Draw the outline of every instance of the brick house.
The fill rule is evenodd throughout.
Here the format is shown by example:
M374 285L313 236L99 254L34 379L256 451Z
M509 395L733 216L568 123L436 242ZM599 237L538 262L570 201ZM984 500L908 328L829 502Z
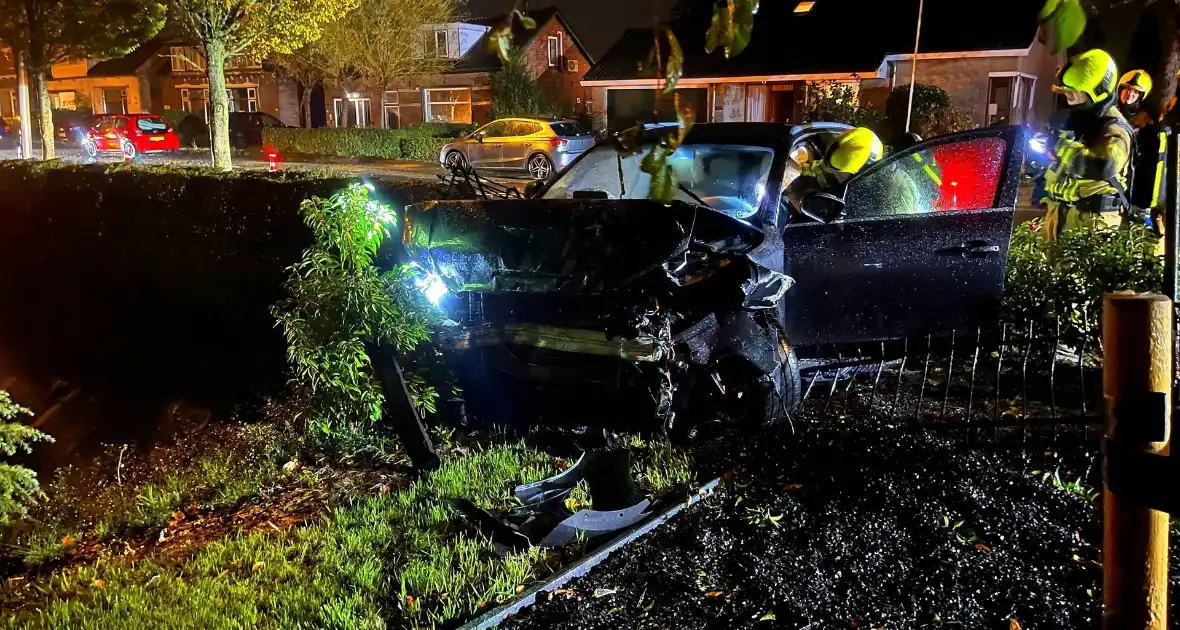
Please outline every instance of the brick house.
M57 109L74 109L78 107L88 107L97 112L135 112L143 110L143 96L146 92L145 85L132 72L92 72L93 68L102 63L83 60L55 64L51 69L51 76L47 83L52 108ZM10 122L19 120L19 111L17 101L17 81L14 57L7 47L0 55L0 116Z
M359 125L393 128L425 122L483 123L490 120L490 77L502 68L499 58L489 50L488 39L490 29L504 20L505 15L423 27L422 33L424 54L435 54L454 60L453 66L443 73L415 78L384 91L366 90L350 93L334 87L325 89L325 106L330 127L343 124L343 108L352 107L352 119ZM541 86L558 100L567 114L575 115L589 111L588 90L581 85L581 80L592 64L591 58L555 7L527 12L537 23L537 29L527 30L517 27L514 33L514 45L523 55L526 65Z
M52 79L47 82L53 108L58 109L91 108L94 113L121 113L185 111L207 118L208 93L203 54L199 47L177 40L155 39L145 43L126 56L102 61L92 60L73 61L52 66ZM231 111L262 111L270 113L290 124L298 124L299 114L297 87L293 82L280 79L257 60L244 57L234 57L227 60L226 75ZM0 116L10 119L16 113L16 79L10 54L6 52L0 63Z
M888 3L864 3L853 0L790 0L780 3L764 3L755 19L754 35L745 52L729 61L719 52L708 56L696 42L704 41L705 25L672 24L685 53L685 72L679 83L681 101L693 105L698 120L803 123L807 112L809 83L834 81L852 85L862 105L882 109L890 91L909 84L918 0L900 0ZM954 105L971 112L978 125L1046 121L1054 105L1050 85L1063 58L1052 54L1040 37L1035 18L1038 7L1023 0L999 0L982 11L965 13L951 3L925 3L917 68L917 81L945 89ZM632 29L627 31L583 79L583 86L593 91L594 114L609 128L623 128L650 117L654 109L663 120L675 118L667 99L656 99L656 78L639 73L641 65L654 47L651 29Z

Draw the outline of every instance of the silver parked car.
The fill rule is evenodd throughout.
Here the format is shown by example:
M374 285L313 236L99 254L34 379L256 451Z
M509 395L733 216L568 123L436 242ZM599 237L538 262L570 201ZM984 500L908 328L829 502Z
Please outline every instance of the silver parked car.
M447 165L470 165L479 170L513 171L524 172L534 179L544 180L570 164L575 158L594 144L596 136L579 128L575 122L567 120L551 121L527 118L506 118L491 122L468 135L444 146L440 154L440 161Z

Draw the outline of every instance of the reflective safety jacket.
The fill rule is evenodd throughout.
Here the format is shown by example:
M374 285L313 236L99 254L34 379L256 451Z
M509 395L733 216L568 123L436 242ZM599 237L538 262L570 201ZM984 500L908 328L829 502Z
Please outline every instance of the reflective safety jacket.
M1068 125L1059 135L1055 148L1056 162L1045 177L1046 200L1075 206L1081 210L1096 212L1118 212L1129 204L1126 195L1128 166L1130 161L1133 131L1130 125L1116 108L1110 108L1102 117L1093 117L1073 129Z

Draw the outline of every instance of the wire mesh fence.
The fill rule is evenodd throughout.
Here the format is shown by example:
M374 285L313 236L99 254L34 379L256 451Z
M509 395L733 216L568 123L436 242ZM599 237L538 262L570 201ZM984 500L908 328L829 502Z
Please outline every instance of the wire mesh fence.
M967 440L996 440L1014 436L1023 439L1034 433L1054 438L1063 428L1088 433L1099 426L1103 416L1101 348L1082 334L1063 335L1060 323L1029 321L1000 323L994 327L934 333L907 339L899 350L886 344L863 354L857 365L806 370L803 379L803 403L799 417L804 422L828 422L855 415L890 424L914 425L933 430L961 432Z

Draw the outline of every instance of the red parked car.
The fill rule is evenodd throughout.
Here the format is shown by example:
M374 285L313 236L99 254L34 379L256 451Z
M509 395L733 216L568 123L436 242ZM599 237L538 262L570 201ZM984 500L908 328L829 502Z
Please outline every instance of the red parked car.
M93 157L101 153L120 153L132 158L144 153L155 153L179 150L179 140L169 123L159 116L152 114L112 114L99 117L89 129L83 141L84 148L89 156Z

